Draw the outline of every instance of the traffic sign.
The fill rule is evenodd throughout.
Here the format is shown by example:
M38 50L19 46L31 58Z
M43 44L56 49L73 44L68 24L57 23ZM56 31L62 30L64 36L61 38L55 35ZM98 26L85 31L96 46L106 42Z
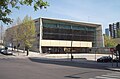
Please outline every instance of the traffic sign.
M110 51L113 52L114 52L114 48L110 48Z

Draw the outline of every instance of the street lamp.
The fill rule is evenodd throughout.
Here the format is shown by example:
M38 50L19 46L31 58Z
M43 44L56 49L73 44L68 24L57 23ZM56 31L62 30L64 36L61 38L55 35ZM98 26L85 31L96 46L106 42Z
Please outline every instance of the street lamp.
M71 37L72 35L71 40L71 50L70 48L71 56L71 62L73 58L72 52L72 48L73 40L73 34L72 25L71 28Z
M71 50L70 48L71 56L71 62L73 58L72 51L72 40L71 43Z
M98 50L98 47L95 47L95 62L96 60L96 54Z

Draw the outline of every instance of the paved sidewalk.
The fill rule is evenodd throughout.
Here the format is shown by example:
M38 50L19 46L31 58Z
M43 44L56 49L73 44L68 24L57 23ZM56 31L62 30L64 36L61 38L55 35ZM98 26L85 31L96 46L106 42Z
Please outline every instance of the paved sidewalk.
M36 52L32 52L30 51L28 56L27 57L26 52L18 51L20 52L16 51L13 51L13 56L10 57L19 58L25 58L34 57L38 57L43 58L44 56L44 55Z

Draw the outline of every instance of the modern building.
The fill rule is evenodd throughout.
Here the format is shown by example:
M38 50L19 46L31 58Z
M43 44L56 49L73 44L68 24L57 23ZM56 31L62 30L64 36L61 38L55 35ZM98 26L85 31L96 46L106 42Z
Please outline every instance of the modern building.
M120 22L115 22L117 23L109 24L109 26L110 36L113 38L119 38L119 36L118 32L120 29Z
M102 30L102 28L100 24L89 23L79 22L72 21L66 20L53 19L45 18L39 18L34 20L35 22L36 30L37 34L36 37L36 41L35 41L31 50L37 51L41 53L68 53L72 50L73 53L84 53L89 52L89 48L94 47L103 47ZM6 44L8 44L10 43L9 39L7 42L6 40Z
M106 28L105 31L105 35L109 36L109 28Z

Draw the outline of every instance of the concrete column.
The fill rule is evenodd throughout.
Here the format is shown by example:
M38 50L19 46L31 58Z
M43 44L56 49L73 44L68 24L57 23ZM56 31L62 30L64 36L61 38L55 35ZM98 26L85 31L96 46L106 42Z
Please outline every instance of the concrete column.
M100 24L98 27L97 25L96 32L96 47L103 47L103 43L102 30L102 26Z
M39 43L39 52L42 53L41 40L42 40L43 32L42 34L43 30L42 32L43 25L42 22L42 18L39 18L39 22L40 24L39 28L40 32Z

